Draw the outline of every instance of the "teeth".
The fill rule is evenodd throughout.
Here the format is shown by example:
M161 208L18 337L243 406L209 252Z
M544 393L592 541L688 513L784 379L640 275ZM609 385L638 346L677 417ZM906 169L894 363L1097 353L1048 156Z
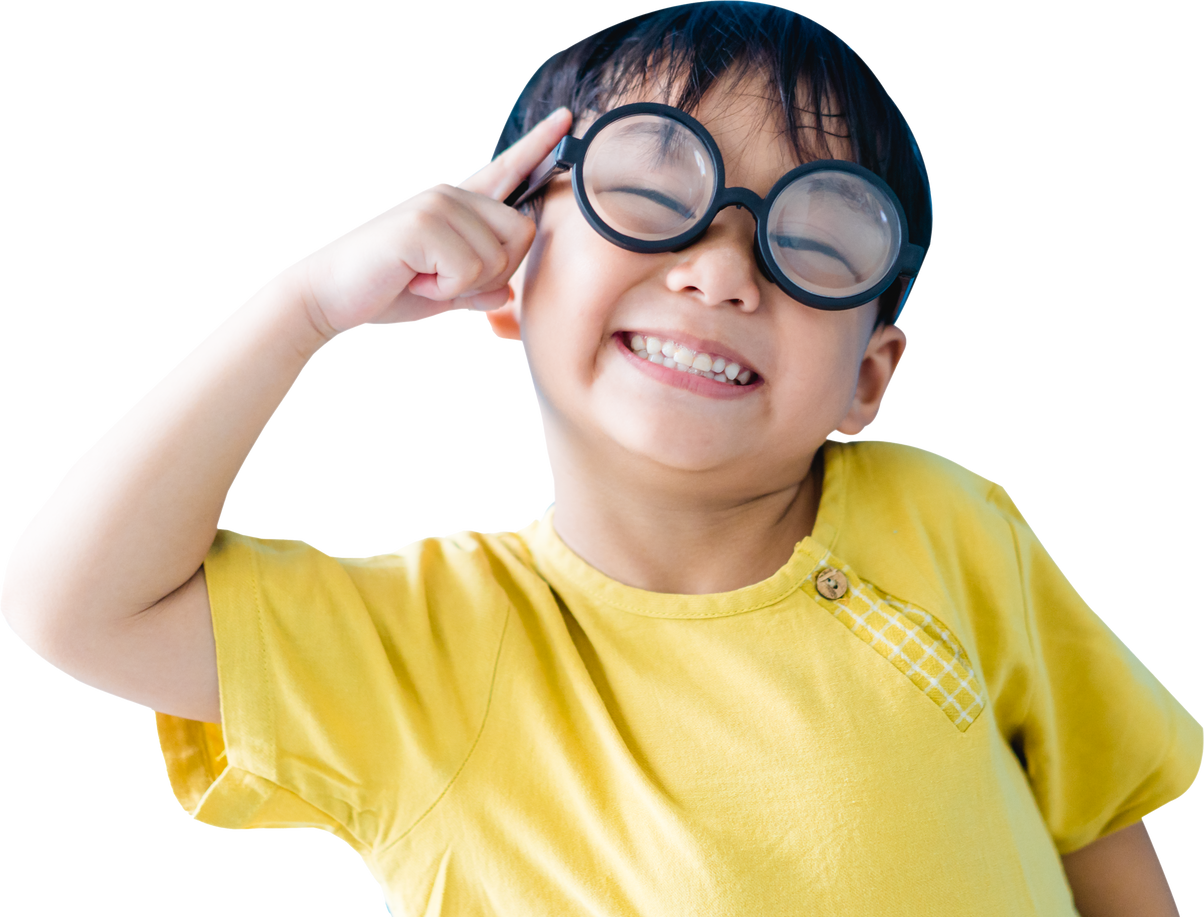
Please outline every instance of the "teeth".
M738 364L706 353L694 351L673 341L633 333L628 340L628 347L640 358L676 371L697 375L725 384L748 385L754 373Z

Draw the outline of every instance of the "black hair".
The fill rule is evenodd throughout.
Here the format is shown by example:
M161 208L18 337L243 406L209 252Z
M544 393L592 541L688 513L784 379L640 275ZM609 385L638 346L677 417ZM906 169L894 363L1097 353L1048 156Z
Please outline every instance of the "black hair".
M702 2L671 7L636 17L596 33L548 59L530 79L513 108L494 152L497 156L558 107L567 106L577 120L587 113L603 114L615 100L652 85L668 87L661 100L693 114L708 90L723 76L743 79L760 74L777 97L782 128L799 162L833 156L830 138L837 138L853 160L881 177L900 198L911 241L927 249L931 236L932 214L928 179L920 151L903 116L865 63L840 39L817 23L785 9L752 2ZM880 296L879 322L893 322L897 315L900 280Z

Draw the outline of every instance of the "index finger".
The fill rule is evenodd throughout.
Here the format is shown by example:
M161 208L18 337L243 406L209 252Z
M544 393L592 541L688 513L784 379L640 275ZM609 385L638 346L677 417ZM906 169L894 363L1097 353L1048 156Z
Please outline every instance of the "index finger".
M458 186L465 190L485 195L495 200L504 201L511 192L520 185L553 150L557 144L568 132L572 123L572 115L568 108L561 107L537 124L526 134L487 165Z

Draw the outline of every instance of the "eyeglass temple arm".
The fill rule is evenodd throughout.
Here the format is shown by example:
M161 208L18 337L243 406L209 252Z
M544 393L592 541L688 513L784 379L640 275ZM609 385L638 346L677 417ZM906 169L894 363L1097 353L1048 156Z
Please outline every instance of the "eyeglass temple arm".
M899 275L914 278L918 273L926 254L926 249L913 243L907 243L901 249L897 263Z
M910 294L920 267L926 254L926 249L913 243L908 243L902 249L899 260L898 281L900 285L899 297L888 322L892 324L897 320Z
M540 166L507 197L504 202L507 206L515 207L520 206L536 195L556 176L570 169L577 158L575 154L581 142L575 138L569 136L562 139ZM551 164L545 168L545 162Z

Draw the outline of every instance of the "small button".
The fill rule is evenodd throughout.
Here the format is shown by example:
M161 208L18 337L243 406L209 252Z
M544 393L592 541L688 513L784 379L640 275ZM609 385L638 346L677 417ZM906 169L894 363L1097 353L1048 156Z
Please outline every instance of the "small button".
M816 589L825 598L831 600L837 600L844 596L848 589L848 581L844 573L829 566L816 575Z

